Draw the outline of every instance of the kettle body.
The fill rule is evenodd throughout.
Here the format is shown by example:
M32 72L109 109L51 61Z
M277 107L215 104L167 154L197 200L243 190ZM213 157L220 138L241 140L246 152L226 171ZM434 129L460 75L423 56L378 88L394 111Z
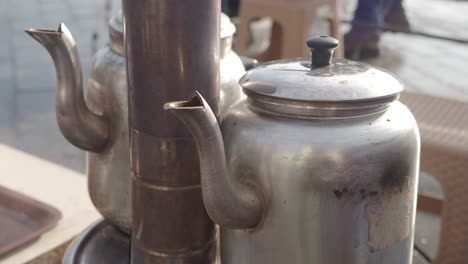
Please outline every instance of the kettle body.
M339 42L333 38L321 36L306 41L312 55L312 60L302 58L274 61L255 67L241 78L240 83L247 97L237 102L228 109L220 123L202 95L197 93L187 101L169 102L164 106L189 128L197 144L200 158L202 193L205 206L211 219L221 227L221 260L223 264L291 263L304 264L312 263L329 264L408 264L412 262L413 238L419 170L420 146L419 130L412 114L398 99L404 85L389 72L363 63L331 58Z
M94 205L104 217L125 232L130 233L132 227L131 214L131 200L130 189L131 183L128 124L128 111L126 65L123 54L119 54L118 50L112 49L111 45L107 45L96 53L91 64L89 77L87 83L86 103L93 112L106 116L110 125L110 130L107 147L99 152L87 152L86 156L89 194Z
M411 263L412 256L413 228L415 216L419 150L419 137L415 121L408 109L399 102L395 102L384 112L364 116L308 120L285 118L280 116L255 113L245 99L233 105L222 121L221 128L225 146L227 166L233 180L256 183L261 191L264 207L262 221L254 229L239 229L221 228L221 262L226 264L243 263L310 263L333 264L341 263L354 264L371 263L376 264Z

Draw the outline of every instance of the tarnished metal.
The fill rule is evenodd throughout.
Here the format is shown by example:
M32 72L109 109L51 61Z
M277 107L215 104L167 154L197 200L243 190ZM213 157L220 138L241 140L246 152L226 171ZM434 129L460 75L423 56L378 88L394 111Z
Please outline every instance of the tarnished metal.
M129 253L130 247L130 238L128 234L123 233L113 225L104 220L99 220L80 233L72 242L65 253L62 264L128 264L130 259Z
M201 95L197 93L189 102L179 102L169 103L165 105L165 109L172 112L190 128L198 145L201 167L202 180L203 200L208 213L212 220L219 225L226 228L254 228L259 222L262 215L262 208L260 192L254 186L247 184L239 184L230 180L230 175L228 171L222 135L217 120L216 116Z
M82 83L82 72L76 44L68 28L63 24L56 30L29 29L25 31L47 49L55 64L57 79L56 111L58 124L63 134L70 143L80 148L91 151L102 151L108 142L109 138L109 123L104 117L96 114L87 108L84 98Z
M217 128L216 115L198 93L188 101L168 103L164 106L186 124L196 139L201 159L203 199L210 215L221 226L221 259L223 264L285 263L358 264L364 263L375 264L411 263L419 164L420 144L418 128L410 111L396 99L403 87L392 75L364 64L332 59L333 46L324 50L313 41L308 43L318 55L319 63L304 59L274 62L254 69L240 81L248 97L232 105Z
M131 229L131 203L130 194L131 186L128 119L127 81L124 44L122 12L120 11L109 21L109 43L95 54L90 69L89 77L86 83L86 104L91 112L104 117L110 128L108 141L106 147L101 150L95 150L87 153L87 165L88 183L90 196L95 206L104 217L125 232L130 233ZM246 71L239 57L231 49L233 36L235 32L235 27L226 15L221 14L220 40L221 44L220 55L220 102L221 114L225 112L229 106L244 95L238 81ZM77 104L82 100L82 90L72 94ZM58 88L69 91L81 87L81 83L74 86ZM65 37L69 39L69 43L75 43L69 31ZM79 72L80 66L76 60L74 66ZM60 100L56 103L63 109L64 107ZM67 64L63 62L57 62L59 67ZM76 133L75 129L68 129L69 133ZM45 30L29 30L32 32ZM56 69L61 72L66 69ZM76 53L74 57L79 58Z
M127 79L123 45L123 34L119 29L119 25L115 21L120 20L119 16L114 16L109 26L110 36L110 42L96 53L91 64L87 86L86 101L90 109L105 116L109 121L111 127L108 147L100 152L88 152L87 159L88 188L91 199L98 210L106 219L127 233L130 233L132 227L131 216L131 182L130 165L128 119Z
M201 195L199 164L196 146L187 129L162 108L165 102L190 95L196 88L201 90L217 114L219 107L219 30L220 2L216 0L185 1L179 0L124 0L123 4L129 91L129 120L131 145L133 212L133 226L131 252L131 262L136 264L151 263L209 263L214 260L215 238L214 225L206 214Z
M124 231L130 234L131 228L130 169L128 123L128 111L126 69L123 46L123 35L118 16L113 18L110 24L110 43L96 53L93 59L87 84L86 101L83 96L81 69L76 44L71 34L63 23L58 31L34 29L26 31L32 36L43 44L49 51L55 63L57 74L57 119L63 134L71 143L84 150L88 150L87 161L88 187L91 199L98 210L104 217Z

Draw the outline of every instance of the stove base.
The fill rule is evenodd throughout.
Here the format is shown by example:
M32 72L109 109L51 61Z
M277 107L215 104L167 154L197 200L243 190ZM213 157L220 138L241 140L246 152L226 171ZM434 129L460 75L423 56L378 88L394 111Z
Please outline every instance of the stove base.
M130 236L120 231L109 223L104 220L100 220L85 230L76 238L72 242L65 254L62 264L101 264L105 263L120 264L128 264L130 261Z

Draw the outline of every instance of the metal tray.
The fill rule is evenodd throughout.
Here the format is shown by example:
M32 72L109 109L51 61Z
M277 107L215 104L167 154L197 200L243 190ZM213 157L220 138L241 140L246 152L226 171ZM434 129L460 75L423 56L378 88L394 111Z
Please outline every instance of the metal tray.
M45 232L49 230L55 226L61 217L61 213L57 209L24 195L1 186L0 187L0 256L1 256L40 237Z

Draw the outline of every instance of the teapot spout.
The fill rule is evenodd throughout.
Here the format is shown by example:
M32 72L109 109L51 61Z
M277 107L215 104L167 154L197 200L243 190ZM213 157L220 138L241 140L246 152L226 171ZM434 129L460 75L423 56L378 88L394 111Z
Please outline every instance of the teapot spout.
M58 30L28 29L25 31L47 49L55 64L57 79L56 106L56 112L58 124L63 135L70 143L84 150L98 152L104 149L107 142L109 132L109 128L108 124L104 118L94 113L87 108L83 94L81 67L75 41L67 27L62 22Z
M208 214L215 223L223 227L235 229L243 229L255 227L260 221L262 214L262 206L260 193L251 186L244 185L231 178L228 171L224 147L221 131L215 115L203 97L198 92L187 101L173 102L165 104L164 108L172 113L187 126L194 138L198 148L201 170L201 180L203 199Z

